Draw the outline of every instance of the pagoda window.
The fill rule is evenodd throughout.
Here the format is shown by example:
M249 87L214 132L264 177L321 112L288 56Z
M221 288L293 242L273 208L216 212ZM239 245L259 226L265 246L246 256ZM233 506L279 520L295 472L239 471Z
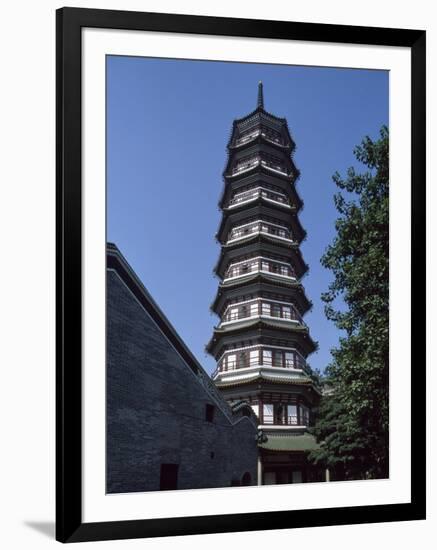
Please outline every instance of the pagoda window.
M286 319L290 319L292 318L291 313L292 310L290 306L283 306L282 309L282 317Z
M278 304L274 303L272 306L272 316L275 317L281 317L281 306Z
M250 304L250 313L251 317L256 316L258 315L259 307L257 302Z
M272 354L271 350L263 350L263 364L267 366L271 366L272 364Z
M275 424L282 425L280 424L284 424L284 415L285 409L282 404L278 404L275 408Z
M228 320L234 320L238 319L238 308L231 308L229 313L228 316Z
M285 367L290 368L294 368L295 364L295 354L292 352L285 352Z
M259 362L259 350L251 350L250 353L250 366L258 366Z
M265 199L266 199L282 203L283 204L288 204L288 200L284 194L278 192L270 191L258 186L235 194L233 198L230 201L230 205L241 203L241 202L253 200L260 196ZM263 186L268 186L264 182Z
M262 314L268 316L272 315L271 314L271 304L266 302L263 302L262 305Z
M309 424L309 411L308 407L304 406L305 405L300 405L300 424L303 425L308 426Z
M248 356L246 351L243 351L239 353L237 364L237 368L244 368L248 366Z
M273 404L263 404L263 420L264 424L273 424L274 417L273 414L273 408L274 410Z
M283 355L281 351L275 350L273 352L273 363L272 363L274 367L282 367L283 365Z
M297 406L295 405L287 405L287 424L290 425L297 425L298 423Z
M236 356L235 354L231 354L227 356L227 361L226 359L227 367L228 369L232 370L236 368Z
M226 277L230 278L258 271L261 267L262 271L273 273L288 277L293 276L293 271L289 265L278 263L278 261L270 261L266 259L262 259L254 258L255 259L238 262L229 266Z
M296 367L300 369L304 370L306 365L305 361L300 355L296 353L295 357L296 361Z

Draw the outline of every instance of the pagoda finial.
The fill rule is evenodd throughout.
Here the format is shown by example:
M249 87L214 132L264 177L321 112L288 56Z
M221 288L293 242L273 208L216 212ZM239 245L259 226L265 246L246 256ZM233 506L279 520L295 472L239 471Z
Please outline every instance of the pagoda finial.
M262 81L259 81L258 86L258 91L257 108L264 108L263 88L263 84Z

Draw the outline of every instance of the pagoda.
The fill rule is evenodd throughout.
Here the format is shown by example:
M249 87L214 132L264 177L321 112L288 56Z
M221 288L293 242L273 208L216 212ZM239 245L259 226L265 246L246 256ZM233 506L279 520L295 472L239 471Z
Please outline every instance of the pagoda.
M303 205L294 185L300 174L293 161L294 144L286 120L273 115L264 109L263 86L260 81L256 109L243 118L234 121L228 146L228 158L224 173L224 188L219 204L223 216L216 237L222 249L214 271L220 281L216 296L211 307L220 320L206 349L218 363L212 378L231 406L238 407L241 402L248 401L259 420L259 445L258 484L290 483L320 480L320 474L307 459L307 453L317 445L308 431L312 421L312 409L319 401L320 393L305 359L317 348L302 317L312 307L300 282L308 269L300 250L300 245L306 234L299 221L298 214Z

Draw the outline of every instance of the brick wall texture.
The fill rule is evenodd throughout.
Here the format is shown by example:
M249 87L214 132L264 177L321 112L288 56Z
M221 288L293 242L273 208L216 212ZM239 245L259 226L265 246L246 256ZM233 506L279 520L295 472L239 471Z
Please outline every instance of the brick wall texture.
M257 443L255 423L248 417L232 413L225 402L207 390L200 377L189 367L114 270L109 269L107 281L107 493L148 491L159 490L161 463L179 464L178 488L182 489L230 486L233 480L240 480L246 471L250 473L252 484L256 484ZM215 405L214 421L210 423L205 420L206 403Z

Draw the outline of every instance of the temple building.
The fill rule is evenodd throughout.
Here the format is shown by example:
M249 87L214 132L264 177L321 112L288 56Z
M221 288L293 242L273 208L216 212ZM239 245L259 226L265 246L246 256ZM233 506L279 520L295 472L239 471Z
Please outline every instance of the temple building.
M293 161L294 143L285 120L269 113L264 109L263 86L260 82L256 109L245 117L234 121L228 147L228 159L224 174L224 188L219 204L222 211L222 219L216 236L222 248L214 271L220 280L216 296L211 307L220 320L206 349L217 360L217 368L211 377L229 404L248 402L257 416L262 436L259 441L258 484L290 483L322 480L324 475L307 460L307 453L316 446L315 438L307 432L312 422L312 410L320 398L320 391L314 381L306 359L316 348L303 317L311 306L300 280L309 269L301 256L300 245L305 235L297 214L303 205L295 186L299 173Z
M249 405L241 401L231 406L223 397L172 326L116 246L107 244L107 299L106 444L106 489L108 493L117 493L221 487L257 484L257 419Z

